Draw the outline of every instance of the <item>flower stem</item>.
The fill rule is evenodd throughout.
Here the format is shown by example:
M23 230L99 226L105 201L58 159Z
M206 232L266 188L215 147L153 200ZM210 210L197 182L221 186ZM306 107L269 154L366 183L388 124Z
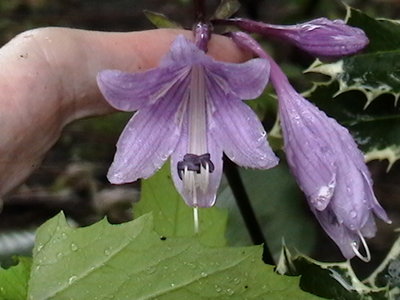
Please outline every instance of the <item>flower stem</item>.
M205 7L205 0L194 0L194 1L195 21L204 23L205 21L206 8Z
M248 196L236 165L229 160L227 158L224 162L224 172L230 186L235 199L247 229L252 240L255 245L264 244L263 261L268 264L274 264L274 260L268 247L262 230L258 222L254 211L252 207Z

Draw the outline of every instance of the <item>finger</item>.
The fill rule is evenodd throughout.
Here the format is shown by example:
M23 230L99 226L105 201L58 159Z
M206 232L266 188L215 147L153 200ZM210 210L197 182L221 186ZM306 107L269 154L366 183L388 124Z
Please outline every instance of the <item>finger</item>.
M68 123L79 118L112 112L112 108L105 102L97 87L95 79L98 72L104 69L117 69L134 72L157 66L160 60L178 34L183 34L192 39L191 31L171 30L156 30L126 33L110 33L61 28L43 28L24 32L0 49L0 63L2 67L0 71L0 124L2 128L0 135L0 194L4 194L21 182L37 167L44 155L57 140L63 127ZM209 53L220 61L239 62L247 59L248 55L243 53L227 38L213 35L209 45Z

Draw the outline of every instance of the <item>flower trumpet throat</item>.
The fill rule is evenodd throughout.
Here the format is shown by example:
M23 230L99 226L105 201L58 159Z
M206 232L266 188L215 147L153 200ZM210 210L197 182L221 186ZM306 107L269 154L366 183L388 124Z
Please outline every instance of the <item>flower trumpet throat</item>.
M158 67L143 72L129 73L116 70L106 70L99 73L97 79L100 90L108 102L119 110L136 112L123 131L117 144L117 150L108 174L110 182L120 184L151 176L157 170L171 157L171 173L175 186L187 204L194 207L209 207L214 205L222 174L223 152L234 162L239 165L252 168L267 169L276 165L278 160L267 142L265 130L254 112L241 100L257 98L263 91L269 79L269 64L267 60L258 58L239 64L215 61L205 53L208 39L207 30L201 27L195 27L195 44L180 34L172 44L170 50L161 61Z

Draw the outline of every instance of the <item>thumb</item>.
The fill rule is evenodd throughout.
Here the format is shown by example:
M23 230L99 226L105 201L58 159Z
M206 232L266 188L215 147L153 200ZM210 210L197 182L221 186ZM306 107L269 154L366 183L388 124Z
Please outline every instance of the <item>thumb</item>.
M189 39L193 37L190 31L162 29L127 33L117 33L97 32L64 28L41 28L22 33L0 49L0 117L2 128L0 135L0 195L3 195L22 182L40 163L44 155L57 140L64 126L74 120L84 117L105 114L113 111L100 94L96 84L96 76L99 71L106 69L116 69L133 72L145 70L157 66L160 60L178 34L184 34ZM249 58L248 54L242 52L226 37L213 35L209 44L209 54L218 60L230 62L240 62Z

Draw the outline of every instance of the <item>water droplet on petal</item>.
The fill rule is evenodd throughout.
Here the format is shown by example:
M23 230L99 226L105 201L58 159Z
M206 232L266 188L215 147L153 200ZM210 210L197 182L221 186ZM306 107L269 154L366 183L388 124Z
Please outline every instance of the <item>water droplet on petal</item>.
M352 195L352 190L350 186L348 186L347 185L346 190L348 194L348 195Z
M350 217L354 219L356 218L358 214L357 213L355 210L351 210L353 211L350 211Z

